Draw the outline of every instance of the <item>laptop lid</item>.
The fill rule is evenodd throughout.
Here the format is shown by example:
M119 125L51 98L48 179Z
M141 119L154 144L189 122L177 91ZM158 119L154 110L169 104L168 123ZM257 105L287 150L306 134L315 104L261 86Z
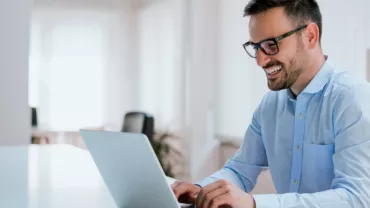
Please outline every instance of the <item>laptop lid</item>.
M154 152L147 137L143 134L85 130L79 130L91 155L116 204L120 208L132 207L139 208L159 207L164 208L168 208L181 207L176 199L170 186L167 182L166 177Z

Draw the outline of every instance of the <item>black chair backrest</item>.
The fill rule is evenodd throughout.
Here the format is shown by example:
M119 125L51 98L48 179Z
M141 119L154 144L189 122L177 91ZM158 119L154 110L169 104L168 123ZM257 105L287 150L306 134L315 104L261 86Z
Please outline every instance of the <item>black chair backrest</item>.
M128 112L124 117L123 127L122 128L122 132L142 133L146 135L151 142L154 134L154 120L153 116L147 113L141 112Z
M37 109L33 107L31 107L31 123L32 127L37 127L38 125Z

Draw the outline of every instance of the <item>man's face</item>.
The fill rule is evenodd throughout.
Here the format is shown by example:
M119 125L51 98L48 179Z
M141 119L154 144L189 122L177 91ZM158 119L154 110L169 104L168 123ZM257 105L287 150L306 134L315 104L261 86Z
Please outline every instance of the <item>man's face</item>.
M268 80L268 86L270 89L275 91L285 89L291 87L296 81L299 76L303 71L302 66L305 53L303 42L299 36L301 34L294 34L282 40L278 44L279 52L274 55L266 55L260 48L256 54L256 60L258 65L264 69ZM252 15L249 23L250 41L256 43L269 38L274 38L293 30L296 28L288 18L284 12L283 8L275 8L256 15Z

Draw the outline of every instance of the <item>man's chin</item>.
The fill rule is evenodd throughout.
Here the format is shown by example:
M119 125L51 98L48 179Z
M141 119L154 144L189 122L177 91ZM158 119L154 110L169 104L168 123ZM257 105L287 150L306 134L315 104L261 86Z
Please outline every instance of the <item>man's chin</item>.
M268 83L268 88L272 91L279 91L285 89L283 84L277 83L273 83L277 81L278 80L271 81L273 80L269 80Z
M284 89L281 88L273 88L269 87L270 90L273 91L279 91Z

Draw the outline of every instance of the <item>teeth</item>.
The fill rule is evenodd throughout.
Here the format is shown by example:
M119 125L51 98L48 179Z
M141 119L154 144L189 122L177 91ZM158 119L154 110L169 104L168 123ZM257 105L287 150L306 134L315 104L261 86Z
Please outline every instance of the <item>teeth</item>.
M268 74L272 74L276 72L281 70L282 68L282 67L280 64L279 66L275 66L265 69Z

